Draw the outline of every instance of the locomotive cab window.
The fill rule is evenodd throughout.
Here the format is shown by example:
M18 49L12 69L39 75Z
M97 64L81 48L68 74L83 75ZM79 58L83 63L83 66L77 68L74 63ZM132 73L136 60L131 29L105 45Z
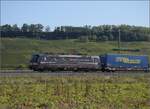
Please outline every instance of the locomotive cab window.
M33 55L31 61L32 62L37 62L37 61L39 57L39 55Z

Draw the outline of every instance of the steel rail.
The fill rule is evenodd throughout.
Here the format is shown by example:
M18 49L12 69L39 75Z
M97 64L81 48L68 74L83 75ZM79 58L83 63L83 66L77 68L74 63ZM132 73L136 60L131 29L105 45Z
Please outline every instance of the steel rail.
M23 76L30 76L34 77L43 76L145 76L149 75L150 77L150 72L130 72L132 71L128 72L124 71L110 72L93 71L85 72L87 71L76 71L78 72L70 71L57 71L53 72L49 71L42 72L38 72L30 70L0 70L0 77L11 77L20 76L18 77Z

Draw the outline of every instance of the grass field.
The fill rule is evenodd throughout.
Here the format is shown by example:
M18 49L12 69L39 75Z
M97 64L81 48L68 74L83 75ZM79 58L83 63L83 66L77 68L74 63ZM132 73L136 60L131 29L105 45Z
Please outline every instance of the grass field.
M89 75L88 74L77 76L78 75L67 76L38 76L34 77L30 75L20 77L16 76L4 77L0 76L0 109L149 109L150 105L150 75L132 76L107 76L101 75L98 76L93 74ZM50 41L30 39L8 38L2 38L1 41L0 51L1 59L1 69L15 69L19 66L26 68L30 59L32 54L35 53L51 52L52 53L81 53L91 55L99 55L105 53L113 53L112 48L117 48L117 42L89 42L83 43L76 40L56 40ZM146 54L150 57L150 42L122 42L121 45L125 48L138 48L142 51L135 53L130 54Z
M0 77L0 108L5 109L149 109L150 105L150 76L126 77L122 77L100 76L92 76L85 75L83 76L67 76L59 77L55 76L49 77L31 77L27 76L23 77L6 77L4 78Z
M53 40L48 41L44 40L26 39L12 38L1 38L0 54L1 56L1 68L6 69L15 69L20 66L24 68L26 68L33 53L41 53L45 52L56 53L79 53L91 55L98 55L106 53L114 53L114 51L112 51L112 48L116 48L117 46L117 42L90 42L82 43L84 42L79 42L76 40ZM150 56L150 43L148 42L122 42L121 45L122 47L127 48L137 48L141 50L141 51L137 53L133 52L130 54L146 54ZM122 53L126 53L128 52L124 52Z

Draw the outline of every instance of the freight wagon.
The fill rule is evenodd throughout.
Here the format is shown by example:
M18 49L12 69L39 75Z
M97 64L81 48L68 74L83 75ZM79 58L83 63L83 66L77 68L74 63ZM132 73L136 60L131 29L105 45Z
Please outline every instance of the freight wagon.
M104 71L148 71L149 69L148 58L149 57L144 55L140 56L133 55L119 54L106 54L101 56L100 55L101 65L101 70Z

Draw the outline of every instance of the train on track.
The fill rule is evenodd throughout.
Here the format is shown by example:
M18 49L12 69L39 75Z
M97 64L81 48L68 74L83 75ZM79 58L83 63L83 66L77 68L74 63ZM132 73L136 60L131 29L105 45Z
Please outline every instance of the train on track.
M111 70L112 72L117 71L149 71L149 65L148 56L144 55L136 55L118 54L106 54L98 56L77 55L62 55L44 54L34 54L31 59L29 67L31 70L38 71L47 71L45 70L52 71L104 71L110 72Z

